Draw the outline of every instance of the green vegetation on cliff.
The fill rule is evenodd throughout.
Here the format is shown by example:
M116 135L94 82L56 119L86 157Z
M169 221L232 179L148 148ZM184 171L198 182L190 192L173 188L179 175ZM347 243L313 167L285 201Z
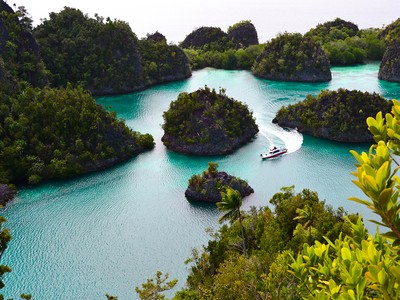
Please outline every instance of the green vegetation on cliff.
M374 93L363 92L355 90L351 91L344 89L340 89L335 91L322 90L317 97L310 95L303 101L286 107L282 107L277 113L273 121L279 125L285 127L297 128L300 131L310 135L337 141L350 142L369 142L373 140L368 130L365 121L368 116L375 115L378 111L389 112L391 108L391 103L378 94Z
M50 78L53 86L58 87L65 87L67 83L79 84L97 95L106 94L126 93L142 89L150 85L167 81L178 80L189 77L191 74L187 58L178 46L168 45L163 41L159 42L153 39L139 41L127 23L119 20L104 19L103 17L90 18L79 10L66 7L60 13L50 13L50 18L35 28L34 32L39 44L42 55L47 67L51 74Z
M175 45L168 45L164 37L164 39L159 35L151 35L146 39L139 40L138 45L144 71L145 84L146 86L154 84L187 78L191 76L189 61L182 49Z
M252 45L245 48L234 49L230 49L223 52L217 51L204 51L192 49L184 49L185 52L189 59L190 63L192 69L199 69L207 67L211 67L220 69L235 70L239 69L250 70L252 67L256 59L260 55L265 45Z
M258 44L258 39L257 32L253 24L249 21L242 21L233 25L228 28L228 33L223 32L220 28L210 27L202 27L195 30L187 36L181 45L189 59L192 69L198 69L206 67L211 67L225 69L245 69L250 70L255 60L262 50L263 46Z
M44 78L43 64L40 58L39 49L31 32L31 27L24 8L19 8L16 14L5 2L0 1L1 8L0 21L0 33L4 39L0 45L0 85L1 89L0 94L2 100L0 104L0 183L27 181L37 183L44 179L65 177L106 168L154 146L153 138L149 134L142 135L129 129L122 121L117 119L114 113L109 113L96 103L89 92L80 87L74 88L65 80L65 88L42 87ZM87 18L76 10L66 9L71 15L64 16L64 23L83 21ZM67 45L70 40L66 39L62 41Z
M187 289L177 293L174 299L182 299L183 295L191 293L200 299L295 299L298 295L295 277L288 272L291 261L290 254L296 253L303 248L303 244L312 244L325 241L324 236L334 240L341 235L352 235L350 225L344 221L345 214L342 209L334 210L319 200L317 193L305 189L299 193L294 193L293 187L288 187L274 195L270 201L274 209L266 207L257 209L253 207L250 211L242 213L241 221L243 226L247 256L243 256L242 236L238 219L229 226L224 225L219 230L202 250L195 250L190 260L192 264L187 281ZM352 220L356 220L356 216L351 216Z
M31 21L24 7L20 7L14 12L4 1L0 1L0 71L1 89L2 91L16 88L16 85L23 84L23 85L30 84L34 86L43 86L46 82L46 74L44 65L41 59L39 49L36 41L31 34Z
M241 102L228 97L223 88L218 93L213 89L206 87L191 93L181 93L176 101L171 102L169 110L163 113L164 121L164 134L162 138L163 143L170 149L179 152L200 155L213 155L230 153L241 145L250 141L259 130L252 115L247 106Z
M264 78L274 80L293 81L316 82L328 81L331 80L331 73L328 59L321 47L312 38L296 33L285 33L278 36L267 43L264 50L257 59L252 70L255 75Z
M388 81L396 82L400 82L400 18L390 24L382 31L380 35L385 41L388 45L381 62L380 68L378 76L380 80L381 79Z
M196 49L200 49L205 51L209 51L213 50L222 52L232 48L236 48L235 44L228 36L228 34L223 31L218 27L201 27L191 32L179 45L183 48Z
M143 87L143 69L138 48L136 35L132 32L128 24L122 21L105 19L98 16L94 19L90 18L79 10L73 8L65 7L60 13L50 13L50 18L35 28L34 33L39 44L41 53L47 68L50 72L50 80L52 85L56 87L65 87L67 83L80 84L95 94L128 92Z
M322 47L328 56L331 65L351 65L364 63L367 60L381 60L385 49L385 43L378 36L380 30L371 28L371 29L360 30L356 24L337 18L335 20L319 24L314 28L308 31L305 35L311 37L321 44Z
M105 111L101 106L97 105L89 93L82 89L69 87L65 89L53 89L47 88L41 89L27 88L16 96L2 95L3 101L0 106L0 175L1 181L10 180L8 181L28 180L32 183L37 183L43 178L60 178L105 168L153 146L153 138L148 135L142 135L127 128L122 121L116 119L115 114Z

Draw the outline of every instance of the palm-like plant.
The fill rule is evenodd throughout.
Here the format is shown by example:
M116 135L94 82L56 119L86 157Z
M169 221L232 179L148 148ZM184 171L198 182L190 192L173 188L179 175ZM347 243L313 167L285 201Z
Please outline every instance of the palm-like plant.
M226 212L219 218L219 222L221 223L227 220L232 224L234 221L238 220L240 225L241 232L242 238L242 242L244 257L246 257L246 248L245 244L244 231L242 223L242 219L241 215L240 208L242 204L242 196L238 191L228 187L225 192L221 192L222 201L217 203L217 207L219 211Z
M306 229L308 228L309 232L309 243L311 246L312 242L312 236L311 231L312 227L311 225L313 218L313 213L312 209L309 205L305 205L304 209L297 208L295 212L299 215L292 220L301 220L305 221L303 228Z

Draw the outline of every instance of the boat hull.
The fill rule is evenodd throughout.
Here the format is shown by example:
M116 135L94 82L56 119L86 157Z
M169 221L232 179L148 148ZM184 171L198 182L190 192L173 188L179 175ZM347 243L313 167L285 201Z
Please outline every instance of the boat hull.
M264 160L266 159L270 159L274 158L279 157L287 153L287 149L283 149L283 150L276 153L261 154L261 158Z

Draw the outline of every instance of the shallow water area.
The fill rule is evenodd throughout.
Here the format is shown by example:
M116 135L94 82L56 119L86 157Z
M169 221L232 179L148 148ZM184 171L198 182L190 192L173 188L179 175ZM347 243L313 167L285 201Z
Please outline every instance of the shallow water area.
M379 93L388 98L400 98L400 85L377 80L379 64L371 63L363 66L332 68L333 81L326 83L311 84L268 81L254 77L250 72L207 69L194 72L192 77L184 81L160 85L138 93L97 99L98 103L113 111L133 129L152 134L156 142L155 149L107 170L63 181L53 181L34 188L20 189L16 200L4 210L4 214L9 220L6 225L14 236L1 262L12 267L12 272L4 277L6 286L3 290L4 296L18 298L21 293L31 293L34 299L103 299L105 293L118 296L118 299L135 299L134 287L139 285L160 270L179 280L178 287L184 287L187 271L184 260L190 256L191 248L205 244L209 238L205 228L218 228L218 212L215 205L190 203L186 200L184 193L190 177L205 170L209 161L218 162L219 169L246 180L255 190L254 194L244 199L244 207L269 205L269 199L284 186L294 185L297 192L304 188L316 191L320 197L335 208L342 206L349 212L360 212L367 219L375 217L361 205L346 200L351 196L364 197L351 181L355 160L348 150L366 151L370 145L360 144L336 143L303 135L293 130L285 130L271 123L276 111L282 106L303 100L307 94L317 95L321 89L336 89L341 87ZM214 89L225 88L227 95L246 103L253 112L260 130L255 139L231 155L207 157L188 156L171 152L161 144L163 118L162 113L168 109L170 101L175 100L180 92L191 92L206 85ZM266 161L261 160L260 153L265 153L271 145L285 146L289 153L280 158ZM374 231L375 225L368 223L369 230Z

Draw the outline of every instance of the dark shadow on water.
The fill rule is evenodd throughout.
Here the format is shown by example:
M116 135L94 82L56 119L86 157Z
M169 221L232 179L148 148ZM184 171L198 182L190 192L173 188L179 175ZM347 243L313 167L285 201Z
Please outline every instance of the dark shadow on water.
M89 187L93 185L93 182L97 182L105 178L111 178L108 176L103 176L107 173L116 172L116 173L125 174L124 170L129 165L136 161L138 158L137 154L136 156L110 167L101 170L83 174L80 174L73 176L65 178L49 179L44 181L37 185L29 185L28 183L24 183L17 186L18 191L27 190L45 190L48 186L52 186L56 189L66 187L69 191L72 186L79 187L80 189ZM18 198L18 192L17 195Z

